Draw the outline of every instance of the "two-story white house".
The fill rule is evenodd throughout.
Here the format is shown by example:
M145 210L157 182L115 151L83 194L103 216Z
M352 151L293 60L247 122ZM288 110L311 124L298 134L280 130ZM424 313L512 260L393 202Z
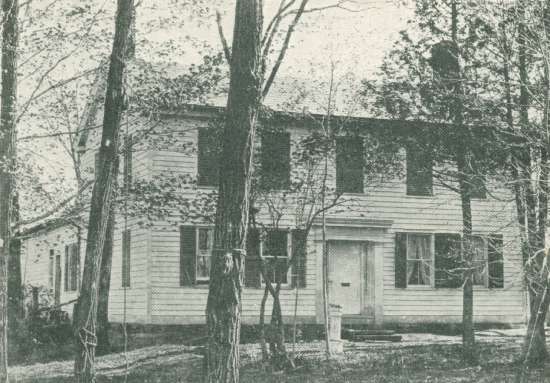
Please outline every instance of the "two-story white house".
M330 186L340 191L354 203L345 210L327 214L326 222L329 259L330 300L343 306L344 323L402 324L460 322L462 313L462 290L460 285L446 277L444 256L462 233L462 213L459 195L433 180L431 162L402 147L403 175L372 184L361 168L364 142L342 138L328 167ZM183 219L175 225L176 210L170 220L154 219L150 225L140 225L141 217L117 215L112 267L109 315L111 321L121 322L124 314L128 322L144 324L205 324L213 226L199 217ZM524 321L525 297L521 276L521 263L514 203L508 190L500 189L489 178L486 183L488 193L480 193L472 199L473 225L476 263L474 301L475 322L509 324ZM185 189L190 200L196 197L194 192L215 190L217 183L217 160L211 146L213 141L208 125L224 110L218 106L204 105L167 111L158 116L164 132L171 131L170 140L152 145L140 143L134 124L122 128L133 140L133 150L124 152L124 168L127 178L134 181L169 175L186 176L197 181L194 188ZM53 292L58 304L75 298L79 287L85 249L85 230L57 220L26 231L22 244L22 277L25 284L46 286ZM296 298L298 320L305 323L322 323L322 240L320 224L316 223L308 237L304 261L286 274L277 272L277 261L271 262L273 276L282 282L281 303L284 316L293 316ZM263 288L259 269L249 255L259 252L269 258L275 252L281 257L289 256L295 249L293 242L304 233L296 228L291 206L287 206L282 219L266 240L250 235L242 306L244 323L257 324ZM292 156L295 142L308 131L307 120L286 114L278 134L258 135L258 154L262 163L278 163L273 177L280 177L282 188L293 172ZM413 133L416 127L428 124L357 117L353 122L362 129L385 129L390 136L399 130ZM98 128L81 137L83 171L93 175L100 132ZM101 122L102 108L92 107L96 123Z

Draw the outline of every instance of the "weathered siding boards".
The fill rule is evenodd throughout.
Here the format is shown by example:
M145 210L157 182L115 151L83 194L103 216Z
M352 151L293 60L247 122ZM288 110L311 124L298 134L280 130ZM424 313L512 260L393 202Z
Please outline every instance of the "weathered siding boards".
M151 315L160 324L165 317L167 323L179 316L182 321L186 317L204 318L208 289L208 285L180 286L179 267L179 231L151 231L152 265L151 275L152 297ZM298 316L303 317L311 317L315 315L315 278L316 262L314 256L308 256L306 266L306 287L298 290ZM243 316L247 317L246 321L254 323L258 318L260 304L264 289L245 288L243 295ZM280 294L282 308L284 315L290 316L294 312L295 296L295 290L289 287L285 287ZM266 308L266 314L270 315L273 300L269 299Z
M426 288L396 291L393 284L393 233L397 231L436 232L460 232L462 227L460 204L457 194L434 184L434 197L415 197L406 195L406 186L404 180L387 180L381 184L366 188L366 193L352 195L351 210L340 215L394 220L393 226L384 246L384 308L386 321L408 315L423 317L454 315L461 310L461 290L444 292L444 289ZM171 318L190 315L203 318L207 292L205 287L179 287L179 236L174 227L171 231L168 225L164 230L153 231L151 248L152 254L151 284L153 288L152 316L158 320L162 317ZM513 262L515 250L505 250L505 289L496 290L476 289L478 320L492 318L499 309L495 305L496 301L504 300L507 314L517 317L523 298L520 285L511 280L519 268ZM508 238L513 238L514 225L508 234L502 220L514 219L513 204L489 199L488 200L473 200L474 220L474 230L479 233L502 232ZM153 173L169 171L196 176L196 153L156 152L153 156ZM247 290L248 299L243 305L243 311L253 313L261 298L261 291ZM315 263L315 257L308 257L308 289L317 276L310 263ZM283 290L282 299L284 310L292 308L292 296L285 297ZM196 139L196 130L188 129L189 139ZM294 218L289 216L283 223L293 226ZM507 191L492 191L500 196L509 197ZM331 165L329 181L334 182L334 170ZM175 293L190 304L174 298ZM260 212L260 219L267 220L268 216ZM449 304L442 302L442 297L448 297ZM292 134L299 134L299 129L292 129ZM315 314L314 302L311 315ZM497 227L496 222L503 226ZM313 292L312 299L316 300Z
M66 291L64 282L65 278L65 246L70 244L77 243L77 233L76 228L68 225L48 230L42 230L32 234L28 237L23 239L21 262L22 284L25 286L29 285L35 287L52 289L50 303L53 304L53 290L55 286L51 286L49 278L50 268L50 250L54 250L54 268L56 259L55 255L60 253L61 280L60 278L60 302L61 304L74 300L77 296L77 291ZM63 306L63 310L72 313L72 304ZM79 282L82 276L79 275ZM82 260L80 269L82 270Z

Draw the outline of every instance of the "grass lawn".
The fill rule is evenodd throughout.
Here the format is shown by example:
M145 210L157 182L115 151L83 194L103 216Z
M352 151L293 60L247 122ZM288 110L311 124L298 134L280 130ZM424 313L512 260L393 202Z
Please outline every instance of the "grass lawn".
M519 354L521 344L519 338L497 338L493 339L481 339L478 344L481 356L479 366L465 367L461 361L461 349L458 341L442 342L406 342L397 344L385 343L347 343L343 354L326 361L321 352L323 343L310 343L301 345L297 354L297 367L295 371L273 372L260 360L258 347L254 345L243 345L242 353L241 382L251 383L264 382L371 382L375 383L416 382L515 382L518 365L514 362ZM129 365L127 382L201 382L202 359L196 348L173 345L165 345L131 351L126 358L121 354L109 355L98 359L98 382L125 382L126 359ZM72 382L71 372L72 368L71 361L12 368L11 374L13 382ZM534 370L525 382L550 382L550 370Z

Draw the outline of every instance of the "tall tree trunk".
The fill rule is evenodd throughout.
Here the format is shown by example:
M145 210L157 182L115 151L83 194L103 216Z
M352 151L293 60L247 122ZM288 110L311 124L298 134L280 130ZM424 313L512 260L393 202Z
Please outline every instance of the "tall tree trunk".
M250 174L257 117L260 106L263 78L261 63L262 2L258 0L237 0L236 7L230 70L230 84L223 136L223 145L220 166L220 179L214 238L215 249L213 253L211 274L206 312L209 338L206 360L206 374L205 378L207 382L239 382L239 351L241 312L241 300L245 247L248 227L249 209Z
M525 366L533 366L542 365L548 357L544 327L546 314L550 302L548 280L548 267L544 265L545 253L539 253L545 246L545 238L548 202L548 140L547 133L542 133L542 147L539 155L542 169L539 180L538 190L534 190L531 183L531 156L528 152L529 163L524 165L530 170L525 173L529 177L524 182L526 199L528 242L527 255L531 258L531 262L525 263L526 282L529 296L530 314L526 335L522 351L522 359ZM520 21L518 27L518 48L520 87L520 124L522 132L527 132L529 128L529 109L530 105L528 68L527 39L527 29L525 25L525 3L521 0L518 7ZM544 132L548 128L549 96L549 78L548 67L545 65L545 81Z
M98 302L97 325L97 338L98 342L97 347L97 355L103 355L109 353L110 349L109 332L110 326L108 318L108 305L110 286L112 259L114 230L115 226L114 211L111 211L110 213L104 247L101 261Z
M456 65L458 69L453 89L455 99L452 106L452 117L457 127L466 133L460 136L464 138L463 142L456 154L456 162L461 203L463 232L462 240L463 258L465 265L463 292L462 336L463 344L463 357L466 362L473 363L477 362L473 317L473 302L474 298L473 283L473 273L472 220L471 198L473 169L472 164L472 155L469 146L472 141L468 129L464 126L463 105L463 99L462 73L459 64L459 58L456 57ZM459 17L457 0L453 0L451 6L451 34L456 56L460 54L458 40L458 21Z
M8 351L7 347L8 325L8 267L10 248L13 200L14 192L14 176L16 156L16 121L17 83L18 18L19 4L17 0L2 0L3 17L1 73L2 84L1 97L0 128L0 169L0 243L0 283L0 382L8 382Z
M102 255L105 245L110 214L113 208L113 196L118 174L118 154L120 123L125 104L125 91L123 85L123 78L125 74L127 51L134 8L134 0L118 0L113 48L111 54L106 93L100 154L101 171L94 185L91 204L86 247L86 255L81 288L78 300L74 310L74 329L76 345L75 366L75 377L77 382L95 382L94 364L95 358L98 300Z

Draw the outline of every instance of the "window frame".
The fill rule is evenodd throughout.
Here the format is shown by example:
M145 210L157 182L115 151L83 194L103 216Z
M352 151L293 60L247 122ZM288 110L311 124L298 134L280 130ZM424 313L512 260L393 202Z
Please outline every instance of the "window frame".
M210 280L210 275L212 263L211 264L212 259L214 243L214 226L195 226L195 239L196 243L195 250L195 285L204 284L209 284ZM209 242L209 246L207 250L209 251L210 262L209 275L207 278L203 277L199 277L199 257L206 257L203 255L201 255L200 242L200 230L206 230L208 234Z
M474 268L472 276L472 283L474 287L479 288L489 288L489 247L488 238L486 235L478 234L472 234L472 239L480 239L483 243L483 248L484 258L480 261L476 261L472 256L472 267ZM479 262L479 263L483 262L483 284L479 283L476 283L475 278L476 273L475 262ZM474 247L472 246L472 250L475 251ZM473 240L471 244L473 245Z
M271 229L267 231L278 231L285 232L286 236L286 257L284 257L287 261L287 263L290 258L292 247L292 238L291 231L287 229ZM266 258L275 260L277 258L274 256L263 256L263 250L265 239L260 236L259 245L260 258L266 262ZM281 287L287 287L291 285L292 281L292 267L288 267L286 274L286 283L281 283ZM264 279L260 269L260 280L261 286L265 286L266 282L265 283ZM273 280L271 284L277 284L277 281ZM272 269L271 272L275 272ZM267 267L267 261L266 264Z
M279 191L289 190L291 183L291 178L292 166L291 162L292 154L292 136L290 132L286 130L277 131L263 131L260 135L260 154L261 172L260 176L265 180L266 178L272 180L276 178L276 182L275 182L267 188L274 191L281 190ZM284 138L284 145L281 145L279 141L277 147L279 149L288 144L288 156L285 157L285 174L281 171L276 171L275 168L276 163L273 161L274 157L272 156L265 156L264 146L269 143L273 144L274 142ZM273 142L266 142L269 138L273 139ZM266 184L264 181L262 184Z
M210 180L210 182L201 182L201 163L204 163L201 160L201 149L204 146L200 144L202 140L206 140L208 145L216 142L213 128L206 126L202 127L197 127L197 133L196 142L197 154L196 159L197 163L196 176L196 183L197 187L204 188L217 188L219 185L219 164L221 153L221 147L213 148L208 148L209 151L213 151L217 150L217 156L214 162L218 172L217 176L215 181ZM214 137L207 135L211 133ZM201 135L206 135L203 136L201 141ZM207 177L211 176L209 173ZM214 170L209 170L212 172ZM213 154L209 154L210 156Z
M410 183L411 178L410 175L419 173L419 168L410 170L409 165L415 162L409 160L411 157L410 153L414 148L409 147L405 147L405 187L405 191L407 196L416 197L430 198L434 196L433 168L434 164L433 162L433 158L431 155L428 159L430 163L430 181L429 192L424 194L418 193L413 193L416 186ZM416 170L414 172L411 170Z
M335 144L334 170L335 180L335 189L337 193L344 194L359 194L357 195L365 194L365 148L364 137L362 136L352 137L354 136L337 136ZM339 154L345 151L339 151L339 149L345 141L355 142L354 138L361 139L360 143L361 149L360 153L361 173L361 183L360 190L348 190L346 187L345 189L346 183L344 179L344 175L349 173L344 173L341 175L339 175L339 165L340 161L345 161L344 159L339 161Z
M406 277L407 275L406 283L406 287L418 288L422 289L435 287L435 244L434 233L418 232L406 232ZM411 235L428 237L429 241L430 261L430 279L429 284L409 284L408 275L409 265L409 261L422 262L422 260L413 259L409 259L409 239Z

